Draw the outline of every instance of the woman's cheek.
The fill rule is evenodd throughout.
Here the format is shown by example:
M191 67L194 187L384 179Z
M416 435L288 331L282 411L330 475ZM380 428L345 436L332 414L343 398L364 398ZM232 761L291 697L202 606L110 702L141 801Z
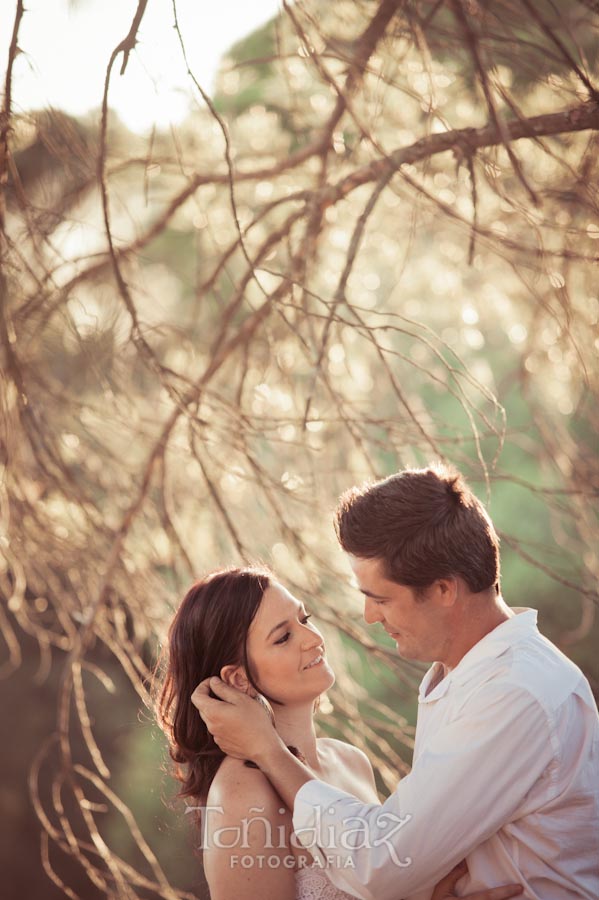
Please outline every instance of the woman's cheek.
M286 677L286 671L281 661L278 662L270 661L261 667L260 672L260 676L258 683L265 693L272 696L280 689Z

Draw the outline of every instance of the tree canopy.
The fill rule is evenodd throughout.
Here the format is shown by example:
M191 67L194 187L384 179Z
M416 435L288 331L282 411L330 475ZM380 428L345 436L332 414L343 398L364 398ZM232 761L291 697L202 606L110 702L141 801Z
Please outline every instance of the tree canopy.
M42 850L75 856L96 888L113 897L191 897L169 879L111 778L92 706L114 688L112 670L125 674L140 703L150 707L150 672L174 608L194 576L223 564L262 559L313 608L337 661L338 681L322 711L322 728L363 746L387 791L410 765L414 691L422 669L397 658L388 641L365 626L330 524L335 499L345 487L434 459L455 463L488 505L502 540L505 597L511 605L540 607L543 629L599 684L598 664L591 651L597 636L597 368L599 295L596 266L599 243L597 7L587 0L436 0L299 0L227 53L212 97L196 79L173 1L173 19L197 103L177 131L132 135L110 110L111 86L134 52L148 0L140 0L128 31L108 61L98 112L77 120L59 110L14 111L11 84L24 8L17 0L0 121L0 342L2 358L0 621L5 647L4 675L20 667L23 633L39 647L39 678L53 670L59 677L55 728L35 763L30 788L43 831ZM119 816L135 850L126 858L103 830L108 817Z

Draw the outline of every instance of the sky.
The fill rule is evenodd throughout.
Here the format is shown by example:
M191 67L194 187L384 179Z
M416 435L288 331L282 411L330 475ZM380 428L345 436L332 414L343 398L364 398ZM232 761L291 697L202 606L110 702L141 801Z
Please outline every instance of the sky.
M78 115L100 106L107 64L112 50L128 33L137 5L137 0L25 0L26 11L19 34L20 54L15 62L13 78L13 111L53 107ZM110 106L131 130L143 133L155 124L163 128L184 118L190 106L191 83L184 67L180 45L174 28L173 0L149 0L138 36L138 46L131 56L124 76L119 75L122 56L113 69L109 98ZM191 69L204 90L210 93L220 59L231 45L264 23L280 9L280 0L176 0L178 17ZM0 0L0 69L3 89L8 52L17 0Z

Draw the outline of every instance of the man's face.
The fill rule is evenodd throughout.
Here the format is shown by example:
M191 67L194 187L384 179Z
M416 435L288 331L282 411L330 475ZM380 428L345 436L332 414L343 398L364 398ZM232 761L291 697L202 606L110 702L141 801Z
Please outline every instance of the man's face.
M451 645L452 627L452 609L441 601L441 595L436 585L431 586L424 598L417 598L413 588L388 580L384 575L383 560L359 558L348 554L348 558L360 590L365 596L364 619L369 624L380 623L396 642L399 654L404 658L418 660L423 662L444 661L447 657Z

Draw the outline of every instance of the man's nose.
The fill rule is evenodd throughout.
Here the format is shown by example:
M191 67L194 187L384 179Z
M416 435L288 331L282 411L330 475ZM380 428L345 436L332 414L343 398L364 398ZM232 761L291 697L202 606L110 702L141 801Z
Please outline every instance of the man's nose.
M367 624L371 625L384 620L380 609L374 601L370 597L365 597L364 614L364 618Z

